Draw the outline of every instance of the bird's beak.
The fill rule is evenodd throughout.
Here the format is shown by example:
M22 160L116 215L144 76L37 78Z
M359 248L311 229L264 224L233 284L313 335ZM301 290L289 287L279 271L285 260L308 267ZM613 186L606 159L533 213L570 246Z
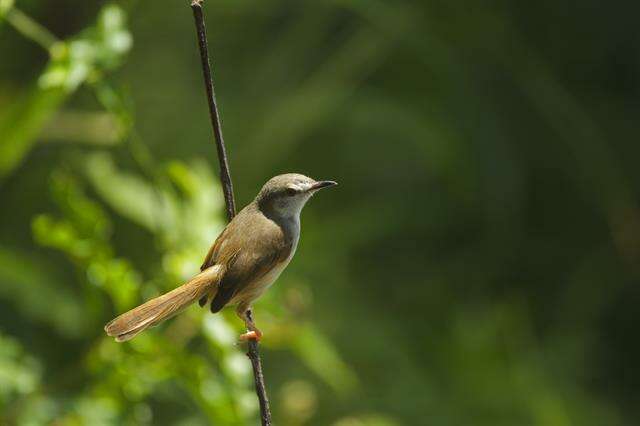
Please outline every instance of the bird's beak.
M316 182L311 186L309 187L309 191L315 191L320 189L337 185L337 182L333 181L325 180L327 181L320 181Z

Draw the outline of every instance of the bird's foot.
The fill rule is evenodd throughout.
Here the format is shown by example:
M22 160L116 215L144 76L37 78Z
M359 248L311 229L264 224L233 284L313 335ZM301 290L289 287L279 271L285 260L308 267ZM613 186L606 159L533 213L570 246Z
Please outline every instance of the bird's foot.
M240 335L240 340L242 341L246 341L251 340L260 341L262 337L262 332L256 329L257 330L252 330L247 332Z

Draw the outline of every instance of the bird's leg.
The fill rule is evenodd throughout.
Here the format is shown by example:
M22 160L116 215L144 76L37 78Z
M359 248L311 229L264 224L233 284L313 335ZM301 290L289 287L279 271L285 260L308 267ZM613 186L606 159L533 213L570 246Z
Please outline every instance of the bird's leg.
M240 340L249 340L251 339L259 341L262 336L262 332L258 329L253 321L251 307L245 304L239 304L236 310L237 315L245 322L245 326L249 331L240 335Z

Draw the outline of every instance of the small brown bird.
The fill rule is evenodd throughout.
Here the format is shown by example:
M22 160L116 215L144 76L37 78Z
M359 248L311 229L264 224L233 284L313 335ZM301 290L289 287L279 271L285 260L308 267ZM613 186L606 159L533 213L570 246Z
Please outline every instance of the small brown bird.
M202 307L210 301L211 313L219 312L225 305L236 305L236 312L244 321L249 332L242 335L243 339L260 339L262 335L248 314L252 303L269 288L288 264L295 253L300 234L300 212L311 196L319 189L336 185L335 181L317 181L303 175L290 173L273 177L264 185L255 199L237 214L218 237L210 249L201 267L201 272L185 284L165 294L151 300L117 317L105 326L105 332L119 342L130 340L141 332L175 315L198 299Z

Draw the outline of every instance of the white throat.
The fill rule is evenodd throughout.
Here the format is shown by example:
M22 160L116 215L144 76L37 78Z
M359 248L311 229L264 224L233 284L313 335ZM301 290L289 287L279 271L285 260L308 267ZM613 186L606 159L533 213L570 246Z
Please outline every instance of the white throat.
M311 193L305 192L288 197L284 197L276 200L273 207L279 216L286 219L293 219L298 223L300 215L302 209L311 196Z

